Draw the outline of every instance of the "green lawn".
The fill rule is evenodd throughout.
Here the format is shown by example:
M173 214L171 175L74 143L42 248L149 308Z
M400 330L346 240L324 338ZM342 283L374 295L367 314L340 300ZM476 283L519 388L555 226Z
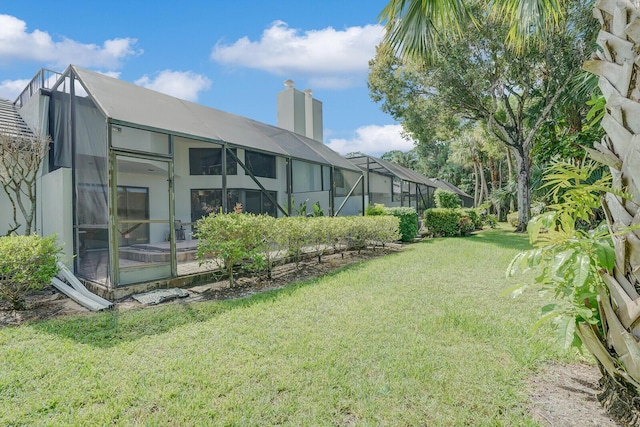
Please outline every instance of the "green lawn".
M533 293L514 299L498 295L516 281L505 278L505 269L513 255L527 247L526 237L502 229L485 231L468 238L432 239L410 246L401 252L348 267L322 278L242 300L166 306L158 308L54 320L0 330L0 425L159 425L166 426L239 425L243 426L276 425L306 426L379 425L537 425L526 413L525 381L546 361L571 360L553 346L548 328L529 333L542 302Z

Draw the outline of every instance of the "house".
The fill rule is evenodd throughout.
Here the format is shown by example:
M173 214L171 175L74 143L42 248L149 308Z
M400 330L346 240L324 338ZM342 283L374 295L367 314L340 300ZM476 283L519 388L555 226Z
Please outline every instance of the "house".
M473 198L455 186L445 181L437 179L431 179L413 170L382 159L367 155L359 155L348 159L354 164L361 168L364 172L365 204L382 204L386 206L413 207L421 214L426 209L435 207L433 196L436 189L439 188L456 193L461 197L462 207L473 207Z
M42 235L57 234L64 247L66 265L95 292L111 299L157 287L180 286L203 280L212 273L206 265L200 266L196 257L196 220L213 212L229 212L240 209L244 212L277 216L300 214L301 207L318 204L326 215L362 215L368 203L383 203L388 206L415 206L418 212L433 205L433 191L442 185L413 171L370 156L347 160L322 143L322 105L309 90L302 92L289 79L278 96L278 127L185 101L72 65L62 73L41 69L15 102L0 101L0 133L41 131L51 136L50 150L40 172L36 202L36 231ZM5 227L10 208L0 193L0 226Z
M243 211L281 216L293 211L301 202L318 203L327 215L358 215L364 211L363 177L360 169L319 141L295 132L185 101L72 65L63 74L41 69L13 106L32 129L44 129L52 138L48 162L44 165L38 187L37 230L43 236L57 232L75 274L96 292L114 298L149 288L189 283L208 270L195 259L196 243L193 238L196 220L212 212L229 212L240 206ZM291 84L277 102L285 106L295 98L285 93L297 91ZM309 105L319 107L312 99Z

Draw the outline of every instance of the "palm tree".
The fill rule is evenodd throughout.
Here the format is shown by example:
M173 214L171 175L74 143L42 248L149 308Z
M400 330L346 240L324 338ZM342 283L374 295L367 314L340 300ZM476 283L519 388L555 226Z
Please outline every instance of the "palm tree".
M478 206L484 202L489 197L485 173L484 159L485 155L483 151L483 142L480 128L477 127L472 130L465 132L459 137L452 141L450 159L454 162L466 167L472 167L474 171L475 182L474 197L474 206Z
M640 207L637 202L640 198L640 136L640 91L637 84L640 68L636 63L637 54L640 50L640 9L638 2L599 0L593 11L603 28L597 40L602 49L595 58L585 63L584 68L601 77L599 85L606 99L606 114L602 123L607 134L596 147L612 170L615 189L625 189L636 202L609 195L604 198L603 205L612 233L624 226L640 224ZM615 268L612 275L604 273L603 278L607 288L600 296L600 308L603 330L595 329L586 324L579 325L578 330L583 342L599 361L606 389L599 397L614 417L626 424L635 425L640 422L640 348L636 337L640 337L640 231L635 231L621 235L612 234L616 252ZM416 57L428 61L438 54L436 48L438 38L455 34L465 20L473 20L463 0L390 0L380 16L386 23L386 40L396 53L405 58ZM531 28L544 33L560 23L565 0L495 0L491 5L492 11L500 13L512 24L508 39L518 47L530 42ZM626 410L616 414L610 411L616 406Z

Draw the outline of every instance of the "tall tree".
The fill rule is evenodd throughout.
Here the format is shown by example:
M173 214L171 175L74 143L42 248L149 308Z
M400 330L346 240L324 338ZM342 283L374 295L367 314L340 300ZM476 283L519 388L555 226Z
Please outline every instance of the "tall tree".
M544 45L536 44L523 45L520 49L511 49L503 42L509 36L509 29L502 20L487 12L488 2L465 3L464 13L475 18L457 24L464 31L455 37L435 39L432 49L436 52L445 52L440 55L432 54L424 67L414 56L408 55L402 63L403 72L399 74L397 67L394 74L406 80L422 72L422 77L411 80L409 86L414 93L437 99L439 107L466 120L484 122L495 136L508 146L515 158L518 193L519 230L524 231L529 220L530 198L530 178L531 154L535 137L543 125L550 118L550 113L570 81L578 71L584 54L584 36L591 36L581 24L587 11L576 2L572 10L572 25L568 25L566 31L556 31L552 41ZM375 61L390 62L383 55L392 56L387 49L380 49Z
M451 160L464 166L470 166L473 168L475 181L474 194L474 206L478 206L489 198L487 183L485 173L485 154L483 151L483 141L480 127L477 127L466 132L452 142L452 151Z
M451 139L457 137L463 127L459 119L437 104L437 99L429 96L429 87L423 81L423 75L418 67L412 67L385 51L383 46L378 46L375 60L370 61L370 71L368 84L373 101L380 103L382 111L389 114L402 125L404 131L416 144L415 150L418 157L418 170L427 176L446 179L441 173L442 169L446 168L448 157L448 144Z

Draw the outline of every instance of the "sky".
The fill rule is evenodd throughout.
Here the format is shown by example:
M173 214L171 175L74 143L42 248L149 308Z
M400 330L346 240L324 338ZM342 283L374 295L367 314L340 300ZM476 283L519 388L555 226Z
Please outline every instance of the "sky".
M233 2L189 0L178 1L158 0L153 2L112 0L96 2L69 0L58 2L19 0L3 0L0 4L0 98L14 100L41 67L61 72L71 64L108 74L119 79L187 100L276 126L276 98L286 79L294 80L297 90L312 89L314 97L323 103L324 143L342 154L359 151L376 156L393 149L405 151L413 148L413 142L401 137L401 127L370 99L367 85L368 63L383 35L378 16L387 0L249 0Z

